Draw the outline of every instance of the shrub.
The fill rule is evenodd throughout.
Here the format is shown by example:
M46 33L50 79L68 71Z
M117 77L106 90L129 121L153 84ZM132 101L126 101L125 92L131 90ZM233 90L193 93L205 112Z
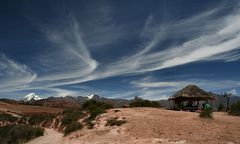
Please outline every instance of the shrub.
M68 109L64 111L63 112L63 118L62 125L68 125L74 122L75 122L82 117L83 117L83 112L79 109Z
M35 125L39 125L43 122L45 121L49 121L53 119L55 117L52 115L32 115L31 117L30 115L28 122L30 123L28 124Z
M90 111L95 109L98 108L105 109L103 110L113 108L113 105L112 105L108 103L94 100L88 100L90 101L86 101L85 104L84 102L81 108L84 110L90 110Z
M210 109L204 109L206 110L202 110L202 112L198 115L202 118L207 118L212 119L213 118L212 115L212 110Z
M45 119L45 117L41 115L32 115L34 116L30 116L28 121L29 123L29 124L33 125L37 125L44 121Z
M127 122L126 120L118 120L115 118L112 118L108 119L106 124L104 125L107 126L115 126L113 125L119 126Z
M145 100L139 97L135 97L134 100L133 100L129 103L129 107L161 107L160 103L159 103L156 101Z
M225 110L225 106L223 104L219 104L218 109L218 111L224 111Z
M89 113L89 117L84 120L84 121L89 129L93 128L94 125L93 124L91 121L95 119L97 116L98 115L106 112L105 110L113 107L112 105L107 103L94 100L89 100L82 104L81 108L76 108L68 109L63 111L63 116L62 125L66 126L64 132L65 135L69 134L71 132L82 128L83 126L81 123L77 122L76 121L84 117L86 113L85 112Z
M40 128L34 128L28 125L9 125L11 126L0 127L0 142L6 144L19 144L24 143L30 140L39 136L42 136L44 133L44 129Z
M100 108L96 108L96 109L90 111L90 115L89 120L94 120L98 115L106 112L106 111Z
M87 120L86 124L88 129L92 129L94 125L91 121Z
M64 130L64 134L65 136L72 132L83 128L83 125L81 123L77 122L72 122L71 124L67 125L65 129Z
M89 121L91 121L95 119L97 116L98 115L107 112L104 110L109 109L114 107L111 104L99 101L93 100L88 100L90 101L86 101L82 106L81 109L88 111L90 113L90 117L86 120Z
M240 116L240 101L239 101L236 103L231 105L231 107L229 113L231 115Z
M6 113L0 113L0 121L4 121L13 122L17 120L18 118Z

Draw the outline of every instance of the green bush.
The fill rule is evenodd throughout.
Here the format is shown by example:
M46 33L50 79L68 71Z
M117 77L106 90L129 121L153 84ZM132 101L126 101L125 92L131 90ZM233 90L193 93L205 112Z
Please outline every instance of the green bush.
M18 118L13 116L9 114L4 113L0 113L0 121L4 121L13 122L17 120Z
M44 133L44 129L40 128L34 128L28 125L9 125L11 126L0 127L0 142L4 144L19 144L24 143L30 140L39 136L42 136Z
M223 104L219 104L218 109L218 111L225 111L225 106Z
M129 102L129 107L161 107L160 103L159 103L156 101L145 100L139 97L135 97L133 101L132 99L130 103Z
M64 111L63 112L63 118L62 125L66 125L65 126L77 121L78 120L82 117L83 117L83 112L79 109L68 109Z
M91 121L95 119L97 116L98 115L107 112L104 110L108 109L113 108L113 105L112 105L108 103L103 102L94 100L88 100L90 101L86 101L82 106L81 109L88 111L90 113L90 117L86 120L89 121Z
M212 114L212 110L210 109L204 109L206 110L202 110L202 112L198 115L202 118L207 118L212 119L213 118Z
M99 115L106 112L106 111L100 108L96 108L96 109L90 111L90 115L89 120L93 120Z
M45 121L49 121L53 119L55 117L52 115L32 115L31 117L30 115L28 122L30 123L28 124L35 125L39 125L43 122Z
M62 125L65 126L66 126L64 132L65 135L69 134L71 132L82 128L83 126L81 123L77 122L76 121L85 116L86 116L86 113L89 113L89 117L84 120L84 121L89 129L93 128L94 125L93 124L91 121L95 119L97 116L98 115L106 112L105 110L113 107L112 105L104 102L93 100L89 100L82 104L81 108L76 108L68 109L63 111L63 116Z
M112 118L108 119L106 124L104 125L107 126L115 126L113 125L119 126L127 122L126 120L118 120L115 118Z
M229 113L231 115L240 116L240 101L239 101L236 103L231 105L231 107Z
M64 134L65 136L72 132L83 128L83 125L81 123L77 122L72 122L71 124L67 125L65 129L64 130Z
M94 100L88 100L90 101L86 101L85 103L82 103L84 104L80 107L84 110L90 110L90 111L95 109L98 108L105 109L103 110L113 108L113 105L112 105L108 103Z

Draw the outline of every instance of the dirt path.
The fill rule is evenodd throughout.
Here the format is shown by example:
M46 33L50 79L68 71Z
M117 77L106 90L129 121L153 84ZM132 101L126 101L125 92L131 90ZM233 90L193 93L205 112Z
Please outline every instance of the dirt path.
M63 134L60 133L55 131L56 130L50 129L45 129L45 133L44 136L39 137L33 140L32 140L26 144L66 144L63 141Z

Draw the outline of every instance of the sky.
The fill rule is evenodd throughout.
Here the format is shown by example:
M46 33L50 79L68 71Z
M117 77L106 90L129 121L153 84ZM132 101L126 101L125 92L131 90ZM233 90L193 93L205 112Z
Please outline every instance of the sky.
M240 2L236 0L140 0L52 0L36 0L32 1L26 0L10 0L8 1L0 1L0 98L20 99L27 94L33 92L44 98L51 96L82 96L94 93L107 98L118 98L131 99L136 96L153 100L166 99L182 88L190 84L194 84L205 90L216 93L231 92L236 95L240 95Z

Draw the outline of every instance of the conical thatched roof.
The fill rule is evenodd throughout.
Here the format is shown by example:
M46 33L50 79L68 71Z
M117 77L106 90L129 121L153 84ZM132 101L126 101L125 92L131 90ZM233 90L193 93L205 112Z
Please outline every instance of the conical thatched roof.
M172 96L169 100L214 100L214 96L211 94L199 88L198 86L194 85L189 85L184 88L180 90Z

